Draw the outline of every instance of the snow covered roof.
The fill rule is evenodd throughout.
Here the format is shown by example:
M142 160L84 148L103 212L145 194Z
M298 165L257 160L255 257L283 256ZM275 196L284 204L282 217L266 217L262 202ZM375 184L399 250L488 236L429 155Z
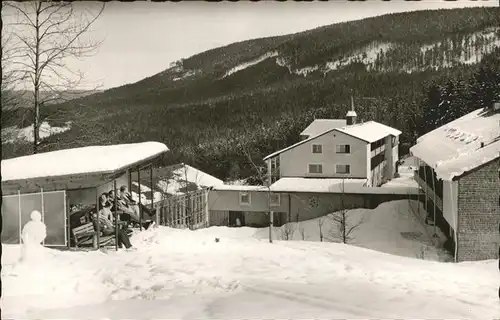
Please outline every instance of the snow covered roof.
M369 143L374 142L387 136L392 135L397 136L401 134L401 131L374 121L370 121L366 122L342 127L333 128L315 136L311 136L290 146L275 152L267 156L263 159L264 161L268 159L272 158L284 152L294 148L302 144L310 141L330 132L335 131L341 132L362 140Z
M343 127L347 125L346 120L344 119L316 119L307 127L302 131L300 135L308 136L309 137L316 136L336 128Z
M54 151L9 159L1 161L1 167L2 181L20 180L25 179L48 177L61 176L76 174L95 173L112 173L123 169L136 163L159 155L169 150L165 144L158 142L145 142L141 143L101 146L92 146Z
M353 110L351 110L347 112L346 116L349 117L356 117L357 115L357 113Z
M373 121L367 121L367 122L355 124L341 128L335 129L337 130L370 143L374 142L383 138L390 135L397 136L401 134L402 132L398 130L380 123Z
M482 108L474 111L426 134L417 139L417 144L410 148L410 152L433 168L439 179L450 180L498 157L500 152L500 144L497 139L500 139L500 113L488 113ZM481 149L481 143L485 144Z
M175 169L172 170L172 178L168 179L168 181L165 179L160 180L157 185L162 191L171 194L179 194L184 193L180 190L185 187L187 182L191 183L199 187L213 187L225 184L223 181L213 176L191 166L184 164L175 165Z
M232 185L224 184L222 185L214 186L213 190L220 191L243 191L241 192L248 191L261 191L265 192L269 191L267 187L263 186L245 185Z
M405 187L401 186L393 187L366 187L365 184L368 180L364 179L346 179L324 178L282 178L272 184L270 188L272 192L291 192L314 193L339 193L364 194L419 194L419 189L414 187Z

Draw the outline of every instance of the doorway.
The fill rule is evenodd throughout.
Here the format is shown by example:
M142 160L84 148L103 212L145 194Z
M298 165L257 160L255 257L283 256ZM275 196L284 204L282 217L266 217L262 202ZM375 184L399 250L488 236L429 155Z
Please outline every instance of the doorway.
M238 211L229 211L229 227L238 227L245 226L245 217L244 212Z

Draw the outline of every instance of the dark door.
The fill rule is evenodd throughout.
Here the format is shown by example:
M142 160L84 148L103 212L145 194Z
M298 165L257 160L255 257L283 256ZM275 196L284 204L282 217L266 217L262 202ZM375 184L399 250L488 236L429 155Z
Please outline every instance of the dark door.
M244 213L239 211L230 211L229 214L229 226L232 227L245 226Z

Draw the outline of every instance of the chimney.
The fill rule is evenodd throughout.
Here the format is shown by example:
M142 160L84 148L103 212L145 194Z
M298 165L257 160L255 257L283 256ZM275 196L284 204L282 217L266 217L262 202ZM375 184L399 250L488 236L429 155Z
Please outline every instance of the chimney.
M481 142L480 144L480 148L483 148L485 144L483 143L485 142Z
M351 125L356 124L357 115L354 109L354 100L352 95L351 97L351 110L347 112L346 119L346 123L347 125Z

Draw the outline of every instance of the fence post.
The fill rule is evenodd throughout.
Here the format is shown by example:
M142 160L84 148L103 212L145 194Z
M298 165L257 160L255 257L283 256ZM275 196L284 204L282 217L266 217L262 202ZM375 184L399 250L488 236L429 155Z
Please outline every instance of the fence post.
M19 236L19 244L22 244L22 217L21 200L21 196L20 189L18 189L18 211L19 219L18 217L19 226L18 230Z
M141 168L139 168L137 169L138 179L138 194L139 200L138 198L139 208L139 228L141 232L142 230L142 216L141 199L142 194L141 191L141 183L140 172Z
M40 188L41 202L41 209L42 223L44 223L44 197L43 188ZM42 245L45 245L45 238L42 242Z

